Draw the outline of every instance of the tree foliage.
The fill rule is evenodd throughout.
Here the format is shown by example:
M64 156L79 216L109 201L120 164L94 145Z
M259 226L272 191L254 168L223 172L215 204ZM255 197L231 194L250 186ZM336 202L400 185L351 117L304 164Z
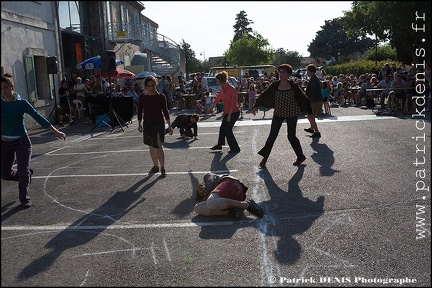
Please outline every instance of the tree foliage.
M369 49L365 57L365 60L383 61L389 59L397 59L396 49L391 47L390 45L384 45L382 46L374 47Z
M240 39L246 34L249 39L253 37L253 32L252 28L248 27L249 25L254 23L253 21L248 19L247 17L247 13L244 11L240 11L240 13L236 15L235 24L234 26L233 24L234 32L234 36L232 42L235 42Z
M191 48L190 44L185 42L183 38L180 43L180 47L183 49L185 57L185 62L186 74L193 73L191 72L203 71L203 64L195 57L195 53Z
M416 49L423 48L426 52L425 58L430 62L431 40L431 6L430 1L353 1L352 10L346 12L342 18L341 23L350 35L355 33L359 33L363 35L375 35L379 42L389 41L390 45L396 49L398 60L408 63L415 62L422 62L424 59L419 58L416 54ZM425 28L416 31L412 27Z
M329 59L334 58L336 62L353 53L358 52L362 53L374 45L374 41L359 33L353 33L349 36L340 23L338 18L330 20L326 20L320 31L317 32L315 38L308 47L311 57L316 59L321 58Z
M272 64L277 67L281 64L286 63L290 64L293 68L294 69L296 69L302 66L302 61L303 57L302 56L299 52L295 51L287 51L286 52L284 48L278 48L277 50L276 48L274 59Z
M261 35L254 31L253 33L253 37L249 39L248 35L244 35L236 41L231 43L230 48L224 55L227 60L229 65L251 65L268 64L272 62L273 53L269 47L268 49L269 44L268 40L263 38Z

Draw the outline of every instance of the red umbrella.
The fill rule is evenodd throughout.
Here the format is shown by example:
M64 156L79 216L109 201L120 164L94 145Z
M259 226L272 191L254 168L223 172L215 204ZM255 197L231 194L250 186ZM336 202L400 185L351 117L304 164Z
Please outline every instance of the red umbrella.
M95 76L97 78L109 78L107 77L116 78L126 78L130 79L135 78L136 75L133 73L127 70L120 68L117 67L115 71L111 71L107 72L105 71L96 73Z

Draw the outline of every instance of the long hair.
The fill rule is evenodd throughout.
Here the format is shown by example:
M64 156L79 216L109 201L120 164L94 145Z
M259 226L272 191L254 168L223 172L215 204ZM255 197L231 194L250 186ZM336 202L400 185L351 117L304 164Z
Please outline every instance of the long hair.
M201 182L197 188L196 187L195 194L195 199L198 200L206 200L208 197L205 187L205 182Z
M149 82L152 81L154 82L157 87L158 83L158 79L155 77L151 75L150 75L146 77L144 81L144 86L146 87Z

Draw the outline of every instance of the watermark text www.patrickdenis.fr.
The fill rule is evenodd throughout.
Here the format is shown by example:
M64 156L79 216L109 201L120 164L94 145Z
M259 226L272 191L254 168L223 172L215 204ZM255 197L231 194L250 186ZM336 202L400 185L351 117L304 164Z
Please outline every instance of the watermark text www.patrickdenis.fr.
M416 135L411 138L415 140L415 159L413 164L415 167L415 191L421 200L426 200L430 195L430 188L427 180L430 176L430 163L426 160L431 147L427 147L427 142L425 115L426 104L427 100L426 90L426 80L425 73L427 52L425 47L420 46L415 49L415 54L419 60L415 64L417 72L415 76L416 81L415 88L416 95L413 98L416 104L416 112L412 116L415 120L415 131ZM415 223L416 239L422 239L431 234L427 227L427 221L426 217L427 205L420 202L416 204L415 219ZM426 18L425 13L416 11L414 20L411 27L415 33L420 33L421 43L426 43L426 22L431 20Z

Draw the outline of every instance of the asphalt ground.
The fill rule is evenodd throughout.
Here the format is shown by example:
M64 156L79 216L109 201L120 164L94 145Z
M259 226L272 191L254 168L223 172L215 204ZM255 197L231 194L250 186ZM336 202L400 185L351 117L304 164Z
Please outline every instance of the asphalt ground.
M307 159L300 167L291 166L296 158L286 136L286 124L282 127L265 169L259 169L260 156L256 153L264 144L269 132L272 110L251 115L245 109L234 130L242 152L228 155L229 146L215 152L209 149L216 144L221 114L203 116L199 123L198 140L180 140L178 128L172 136L166 135L165 150L167 177L148 173L152 165L148 151L137 128L136 116L126 127L98 127L80 120L77 125L60 128L67 134L67 141L59 140L48 130L30 131L33 145L31 195L34 206L27 209L19 208L17 182L1 181L1 286L278 286L322 286L431 287L430 182L431 134L430 111L423 118L401 115L397 117L376 116L372 110L346 107L331 107L332 116L319 117L318 124L322 134L321 139L311 138L303 129L309 127L307 120L301 116L296 130ZM239 178L248 186L247 199L253 199L265 209L265 217L259 219L245 211L243 219L235 222L226 217L205 217L194 214L194 190L208 171L222 174L227 173ZM171 110L172 117L186 111Z

